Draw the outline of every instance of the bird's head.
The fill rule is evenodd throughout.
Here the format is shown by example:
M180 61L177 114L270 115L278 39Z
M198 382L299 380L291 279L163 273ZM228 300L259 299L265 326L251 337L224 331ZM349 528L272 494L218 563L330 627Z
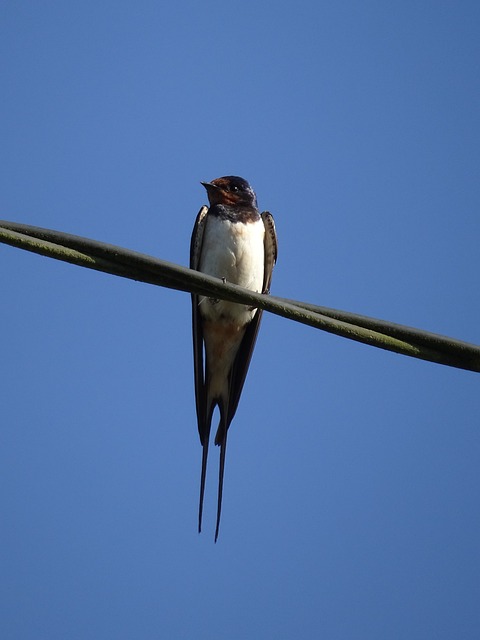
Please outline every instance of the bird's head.
M202 182L201 184L206 188L209 201L211 206L218 204L238 206L244 206L257 207L256 195L254 191L247 181L240 177L236 176L226 176L215 179L210 182Z

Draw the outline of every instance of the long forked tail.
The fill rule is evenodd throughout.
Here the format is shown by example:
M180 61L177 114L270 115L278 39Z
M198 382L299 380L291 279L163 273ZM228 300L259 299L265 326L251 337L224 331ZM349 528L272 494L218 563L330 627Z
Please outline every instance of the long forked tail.
M217 516L215 534L215 544L218 539L222 505L223 487L224 473L225 459L227 439L227 431L225 430L223 441L220 446L220 453L219 476L218 494L217 509Z
M215 440L215 444L220 446L219 480L218 489L217 512L215 535L215 542L217 542L221 516L223 488L226 448L227 441L228 421L229 416L222 404L217 403L220 411L220 421ZM203 434L202 443L202 462L199 505L198 532L201 533L205 489L208 453L211 424L215 404L213 401L208 409L207 418L205 425L206 428L202 430Z
M204 498L206 480L207 464L209 444L212 418L215 404L211 401L208 407L204 414L204 419L202 422L201 436L202 452L202 465L201 472L200 495L199 503L198 526L198 532L201 532Z
M207 437L203 443L202 460L201 478L200 491L199 510L198 519L198 531L200 534L202 523L203 509L205 486L208 454L209 440Z

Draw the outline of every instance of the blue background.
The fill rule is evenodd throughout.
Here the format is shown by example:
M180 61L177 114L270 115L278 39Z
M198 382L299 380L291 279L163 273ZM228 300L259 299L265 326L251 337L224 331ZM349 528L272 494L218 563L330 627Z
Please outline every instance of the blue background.
M211 449L203 534L196 531L201 450L195 425L189 295L82 269L0 245L1 328L0 531L0 635L4 639L175 638L478 639L480 632L480 400L478 375L380 351L266 314L239 409L230 431L222 524L218 544L213 545L218 449ZM285 1L199 2L18 2L1 4L0 198L2 218L67 231L187 264L190 236L197 211L207 197L199 182L230 174L245 176L256 189L260 207L275 214L280 247L271 293L387 319L480 344L480 177L480 5L476 2Z

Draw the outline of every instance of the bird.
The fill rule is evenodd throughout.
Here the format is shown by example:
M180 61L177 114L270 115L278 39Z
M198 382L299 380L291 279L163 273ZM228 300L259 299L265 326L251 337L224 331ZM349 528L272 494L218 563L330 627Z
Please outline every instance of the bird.
M214 410L218 406L220 417L214 443L220 447L220 455L215 542L218 538L221 514L227 433L236 412L256 341L262 314L261 310L250 306L192 294L192 317L195 395L198 429L202 451L202 459L198 523L198 532L201 532L210 432ZM210 207L202 206L196 218L190 244L190 268L259 293L269 294L273 269L277 259L277 237L273 216L267 211L260 213L255 192L247 181L237 176L224 176L202 184L206 189Z

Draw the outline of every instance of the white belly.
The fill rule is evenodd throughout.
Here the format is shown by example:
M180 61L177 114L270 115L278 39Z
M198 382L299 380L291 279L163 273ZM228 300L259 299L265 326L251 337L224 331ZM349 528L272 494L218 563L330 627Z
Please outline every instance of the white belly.
M260 293L263 287L264 273L264 240L265 228L262 220L252 223L234 223L214 217L210 217L207 222L203 237L202 255L199 266L199 270L209 275L224 279L229 282ZM255 311L243 305L223 301L219 301L203 298L200 302L200 310L203 317L210 319L231 318L244 325L252 319Z

